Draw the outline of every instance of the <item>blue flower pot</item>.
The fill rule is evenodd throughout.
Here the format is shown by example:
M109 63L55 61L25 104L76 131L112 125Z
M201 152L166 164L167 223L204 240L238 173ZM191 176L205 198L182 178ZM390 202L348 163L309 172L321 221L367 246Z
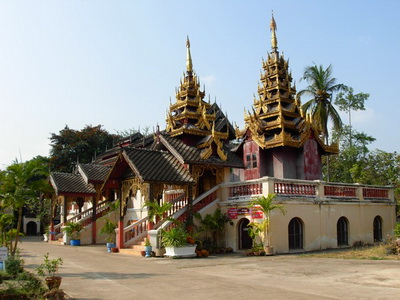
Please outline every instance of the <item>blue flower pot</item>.
M73 246L80 246L80 240L70 240L70 245Z
M144 249L146 253L145 257L147 258L151 257L152 247L153 246L145 246Z
M116 244L112 243L108 243L106 244L107 248L107 252L110 253L111 253L111 248L115 248L116 246Z

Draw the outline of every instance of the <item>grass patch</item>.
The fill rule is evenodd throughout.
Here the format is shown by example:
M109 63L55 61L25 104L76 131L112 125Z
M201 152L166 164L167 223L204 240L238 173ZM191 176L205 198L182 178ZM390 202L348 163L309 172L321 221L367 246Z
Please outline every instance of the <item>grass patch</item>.
M378 244L380 245L369 246L365 246L355 247L343 249L334 249L322 251L317 253L313 253L303 254L304 257L314 257L327 258L350 259L356 259L379 260L400 260L400 255L394 254L391 245L385 244Z

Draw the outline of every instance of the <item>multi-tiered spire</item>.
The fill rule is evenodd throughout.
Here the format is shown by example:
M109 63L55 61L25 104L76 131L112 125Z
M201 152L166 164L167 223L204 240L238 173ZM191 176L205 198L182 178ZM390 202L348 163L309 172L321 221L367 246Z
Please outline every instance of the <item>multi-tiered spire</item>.
M214 111L213 113L211 108L212 104L203 100L205 96L205 91L201 91L199 79L194 71L190 49L190 43L189 38L187 38L186 45L187 49L186 66L186 71L178 89L176 95L176 102L171 104L167 113L167 132L169 132L171 136L176 136L184 134L203 136L212 135L213 122L217 119ZM214 134L223 139L228 138L228 133L217 132Z
M209 137L196 144L198 148L203 149L201 158L206 159L215 153L223 160L226 160L226 156L224 153L221 140L226 140L229 136L229 131L227 126L223 126L227 130L224 132L218 131L214 124L217 122L217 112L219 109L217 105L203 100L205 96L205 90L201 91L199 79L194 71L190 49L190 42L188 37L185 45L187 49L186 62L186 71L176 93L176 102L170 104L166 120L167 125L166 130L170 136L198 136Z
M263 149L284 146L300 147L304 142L308 136L307 123L303 117L301 109L300 102L295 99L296 89L292 84L292 76L288 69L288 61L284 59L284 56L279 54L278 49L278 45L276 33L277 27L273 15L270 23L271 37L271 51L268 55L267 60L262 62L263 72L260 79L261 83L258 86L258 97L254 96L254 102L252 112L245 112L245 120L246 126L251 132L252 139Z

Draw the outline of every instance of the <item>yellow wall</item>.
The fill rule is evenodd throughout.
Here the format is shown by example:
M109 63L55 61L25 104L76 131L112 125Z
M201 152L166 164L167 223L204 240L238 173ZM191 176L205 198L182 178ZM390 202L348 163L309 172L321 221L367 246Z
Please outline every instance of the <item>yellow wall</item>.
M270 233L271 231L271 246L273 246L276 253L289 253L288 226L291 219L296 217L302 220L303 226L303 251L321 250L332 248L337 248L337 222L340 217L346 217L348 221L348 243L350 247L357 242L362 242L368 244L373 244L373 221L376 216L380 216L383 220L382 225L382 236L384 240L388 235L392 235L395 224L395 205L384 203L372 203L361 201L355 201L351 203L331 201L328 203L317 204L306 200L291 200L283 202L287 212L284 216L278 211L272 211ZM236 250L238 249L238 224L243 216L239 216L234 222L234 226L226 225L226 244ZM221 203L222 212L227 212L230 207ZM248 207L243 203L237 207ZM244 216L251 221L254 220L249 216Z

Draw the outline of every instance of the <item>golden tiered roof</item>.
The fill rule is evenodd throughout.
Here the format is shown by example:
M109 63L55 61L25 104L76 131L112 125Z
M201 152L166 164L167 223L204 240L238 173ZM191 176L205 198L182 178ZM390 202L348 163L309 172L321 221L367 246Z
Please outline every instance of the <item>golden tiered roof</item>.
M278 51L278 44L276 34L276 23L273 16L270 24L271 34L271 51L268 55L267 61L263 60L262 64L263 72L260 79L261 83L258 87L258 97L254 96L254 100L252 112L245 112L245 120L246 126L251 133L252 138L262 149L282 146L300 147L308 137L309 132L307 123L303 116L300 103L295 97L296 93L296 88L292 84L292 76L288 69L288 61Z
M254 96L252 112L244 112L245 128L243 132L236 127L236 135L239 139L243 134L250 133L251 137L261 148L266 149L282 146L301 147L310 136L312 129L316 132L313 127L311 118L305 116L301 108L300 100L296 96L296 87L292 83L292 76L288 69L289 65L288 61L278 51L278 43L276 33L277 27L273 15L270 23L271 39L271 52L268 54L267 61L262 60L262 67L264 71L261 75L260 79L261 83L258 84L258 97ZM316 133L314 136L325 152L334 153L338 152L338 144L326 145Z
M201 91L199 78L194 71L190 49L190 41L187 37L186 48L187 46L186 70L176 94L176 103L171 103L167 113L166 124L167 122L166 131L171 137L189 135L204 137L209 137L217 147L217 153L220 158L225 160L226 156L223 152L220 140L226 140L229 136L229 129L224 132L217 131L214 127L217 118L215 111L210 103L203 100L205 96L205 90ZM204 158L208 158L213 152L210 142L201 144L200 148L205 147Z

